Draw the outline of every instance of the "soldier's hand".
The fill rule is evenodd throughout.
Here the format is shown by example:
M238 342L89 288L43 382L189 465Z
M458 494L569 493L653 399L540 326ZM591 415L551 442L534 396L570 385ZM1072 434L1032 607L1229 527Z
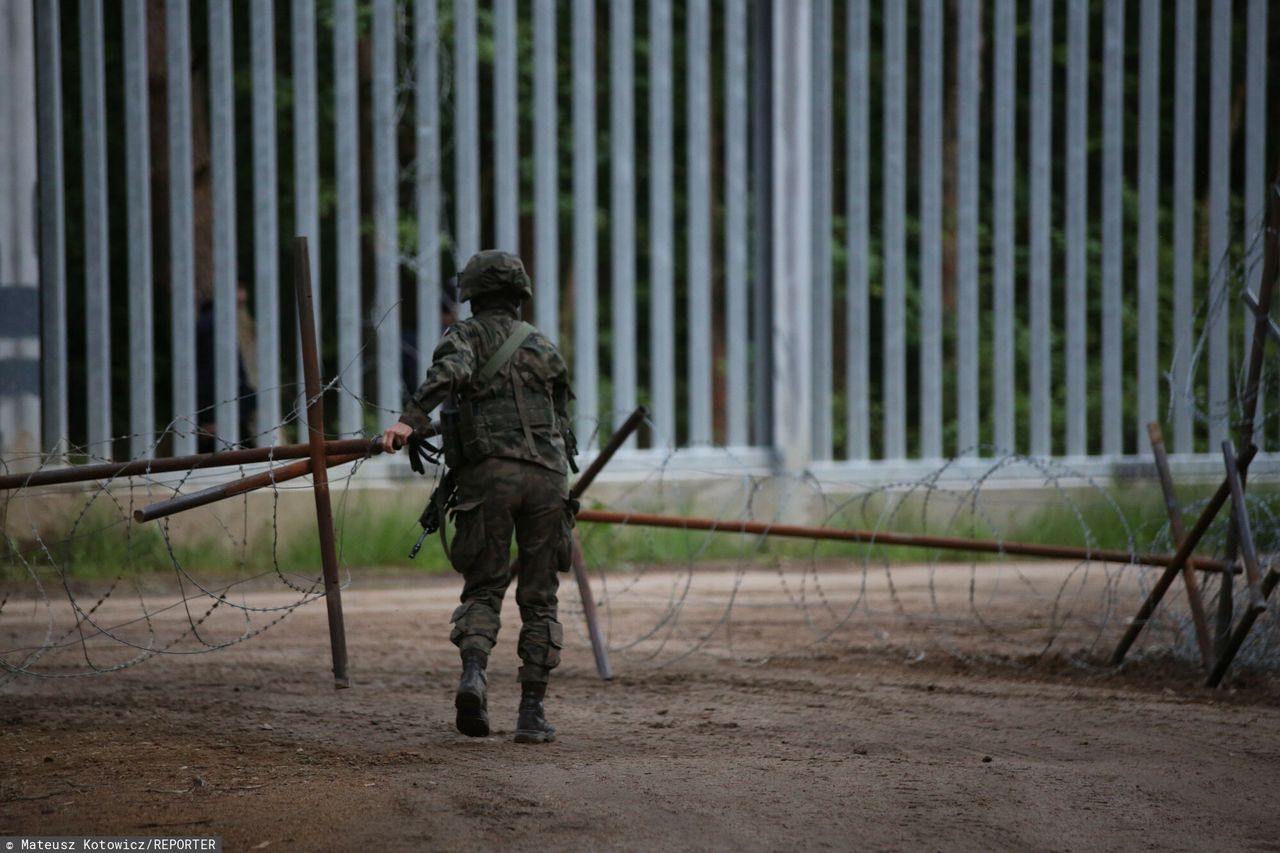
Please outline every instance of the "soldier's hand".
M413 433L412 427L402 422L397 422L385 430L382 435L382 445L385 452L390 453L396 452L408 442Z

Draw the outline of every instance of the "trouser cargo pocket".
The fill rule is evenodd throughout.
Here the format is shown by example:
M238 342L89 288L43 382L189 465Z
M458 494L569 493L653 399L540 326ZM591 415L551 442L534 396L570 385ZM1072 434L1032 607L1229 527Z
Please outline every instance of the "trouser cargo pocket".
M487 652L496 641L500 627L500 616L489 607L479 602L470 601L462 604L454 610L451 619L452 627L450 639L455 645L463 646L463 641L469 638L481 638L483 642L478 646Z
M453 568L464 575L476 562L482 554L485 546L484 499L462 502L454 507L452 514L455 528L454 540L449 555Z
M519 656L524 663L549 670L555 668L560 662L563 645L563 626L557 621L549 620L544 622L527 623L522 626L519 640L518 651Z

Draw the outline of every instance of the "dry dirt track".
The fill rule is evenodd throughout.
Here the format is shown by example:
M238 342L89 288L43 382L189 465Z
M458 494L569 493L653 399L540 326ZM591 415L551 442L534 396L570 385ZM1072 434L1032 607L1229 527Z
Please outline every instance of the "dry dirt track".
M443 639L457 582L443 578L357 584L345 598L355 689L335 693L327 681L328 647L323 604L306 607L259 639L215 654L158 659L107 677L54 681L23 678L0 689L0 833L205 834L222 836L228 850L721 849L1093 849L1279 850L1280 691L1273 680L1253 677L1231 694L1200 690L1192 673L1153 664L1108 677L972 665L932 653L916 664L850 634L843 641L750 665L699 654L661 668L624 657L612 684L595 679L588 647L572 636L548 706L562 739L544 748L510 743L517 692L511 622L491 667L491 707L498 733L471 741L451 729L455 652ZM250 601L283 600L265 591Z

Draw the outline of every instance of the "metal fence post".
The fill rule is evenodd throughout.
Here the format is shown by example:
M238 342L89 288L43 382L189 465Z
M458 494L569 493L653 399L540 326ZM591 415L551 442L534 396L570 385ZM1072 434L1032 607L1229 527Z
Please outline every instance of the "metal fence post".
M811 395L812 296L810 227L812 210L810 172L812 151L810 89L811 4L806 0L773 4L772 104L773 108L772 169L772 222L771 226L773 306L772 324L773 382L773 444L779 460L787 470L802 471L811 461L812 434Z

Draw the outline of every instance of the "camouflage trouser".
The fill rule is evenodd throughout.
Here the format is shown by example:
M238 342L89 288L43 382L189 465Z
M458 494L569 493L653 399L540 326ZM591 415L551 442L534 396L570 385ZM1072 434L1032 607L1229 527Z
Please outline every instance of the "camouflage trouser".
M461 649L476 648L488 653L494 647L500 627L500 611L505 593L514 573L517 580L516 598L522 621L517 651L522 661L519 681L545 682L560 659L564 633L557 619L558 572L569 570L572 516L567 509L567 477L531 463L502 458L490 458L458 470L458 495L452 515L456 526L450 554L454 568L465 577L460 606L453 612L451 641ZM510 559L510 544L514 530L519 555L514 572Z

